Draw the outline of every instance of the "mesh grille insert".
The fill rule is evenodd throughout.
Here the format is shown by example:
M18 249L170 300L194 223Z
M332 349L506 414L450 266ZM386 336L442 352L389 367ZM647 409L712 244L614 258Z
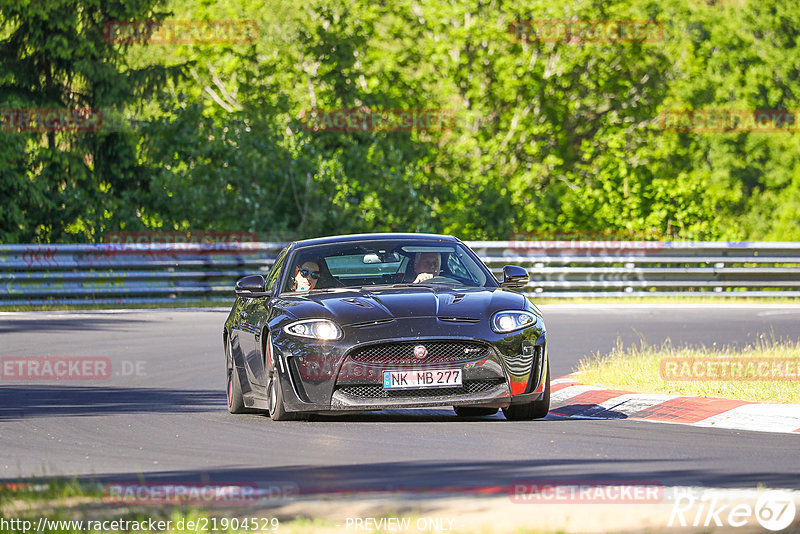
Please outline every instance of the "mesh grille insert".
M420 398L441 397L454 395L473 394L488 391L502 383L502 380L483 380L466 382L462 387L398 390L384 390L381 385L367 385L347 386L339 388L339 391L351 397L362 398Z

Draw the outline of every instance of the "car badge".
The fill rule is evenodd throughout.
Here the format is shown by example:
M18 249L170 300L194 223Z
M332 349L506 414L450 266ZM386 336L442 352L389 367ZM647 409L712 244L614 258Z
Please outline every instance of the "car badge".
M414 347L414 354L418 359L422 359L426 357L428 353L427 349L423 346L422 345L418 345Z

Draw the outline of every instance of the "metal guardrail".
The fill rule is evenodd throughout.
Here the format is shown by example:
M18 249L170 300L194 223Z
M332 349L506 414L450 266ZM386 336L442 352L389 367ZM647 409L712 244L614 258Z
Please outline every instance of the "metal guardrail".
M233 300L233 283L241 276L267 272L284 243L135 243L113 244L89 245L0 245L0 305L19 304L37 305L48 304L93 304L182 303L213 302L228 303Z
M569 297L683 295L700 293L705 296L800 296L800 242L516 241L467 241L498 277L506 263L528 267L532 279L525 290L528 295L550 298ZM0 305L18 304L39 305L166 303L231 302L233 282L243 275L267 272L284 243L209 243L61 245L0 245Z
M737 242L581 241L520 241L498 242L468 242L496 274L507 264L519 264L528 268L531 280L527 287L528 295L551 298L566 297L639 296L676 296L702 293L703 296L800 296L800 242Z

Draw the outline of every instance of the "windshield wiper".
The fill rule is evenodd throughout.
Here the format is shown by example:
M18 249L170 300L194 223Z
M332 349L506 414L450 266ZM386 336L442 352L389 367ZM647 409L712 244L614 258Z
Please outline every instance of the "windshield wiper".
M418 283L405 283L383 284L360 286L349 288L361 291L369 291L378 289L401 288L417 288L421 287L433 289L438 287L452 285L447 283L429 282L422 282Z

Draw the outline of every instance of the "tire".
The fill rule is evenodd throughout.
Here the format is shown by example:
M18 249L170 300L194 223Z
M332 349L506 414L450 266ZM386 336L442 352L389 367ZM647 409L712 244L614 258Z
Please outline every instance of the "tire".
M550 372L549 365L545 380L545 388L543 396L541 400L531 402L524 404L511 405L506 408L503 408L503 412L507 420L516 421L526 421L536 419L540 419L546 416L549 411L550 399Z
M270 418L275 421L284 421L296 419L295 414L286 412L284 404L281 384L276 372L274 370L270 378L268 387L269 409Z
M494 415L499 410L495 408L475 407L463 406L457 406L453 408L457 417L474 417L487 416Z
M228 337L226 348L226 363L227 385L226 391L228 408L230 413L235 414L250 413L244 404L239 377L232 356L230 340Z
M534 406L533 411L534 412L533 419L540 419L546 417L549 411L550 405L550 370L548 364L548 372L547 370L544 394L541 400L532 402Z

